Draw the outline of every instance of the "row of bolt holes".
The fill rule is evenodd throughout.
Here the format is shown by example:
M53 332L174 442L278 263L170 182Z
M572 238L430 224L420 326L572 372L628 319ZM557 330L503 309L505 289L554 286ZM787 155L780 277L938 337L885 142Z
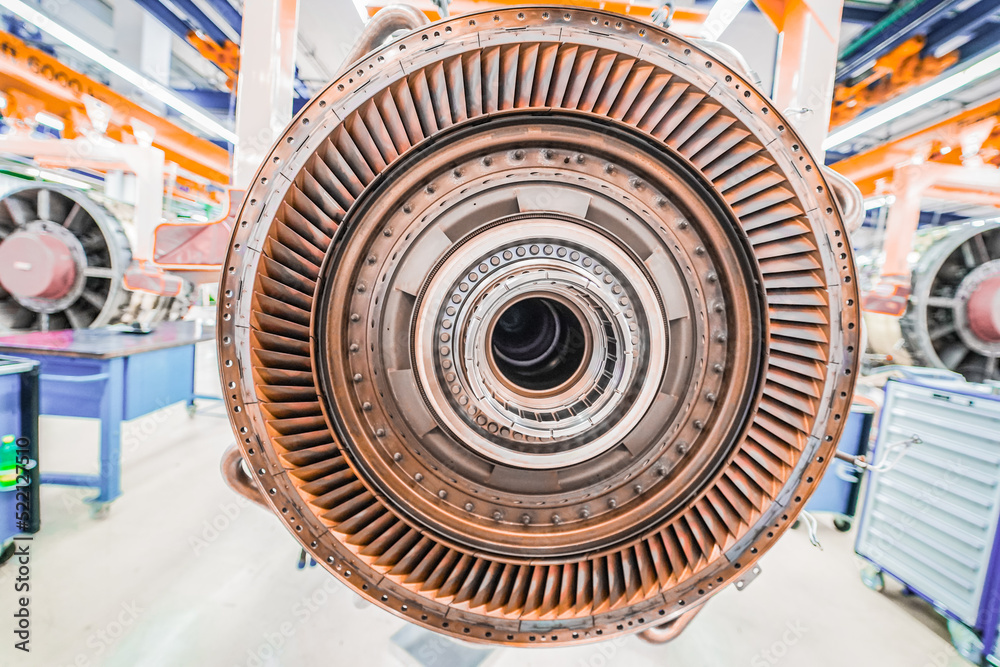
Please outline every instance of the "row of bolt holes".
M750 554L758 554L758 549L753 546L750 550ZM698 595L702 597L706 593L705 589L698 589ZM388 595L381 595L381 602L388 602ZM265 468L260 468L257 473L262 476L266 473ZM268 492L272 496L276 494L276 488L272 487ZM346 570L344 574L346 578L350 578L352 574L350 570ZM301 532L302 528L301 524L298 524L294 527L297 532ZM441 624L441 628L448 628L450 623L446 621ZM286 515L288 514L288 507L282 507L281 512ZM773 531L769 531L766 537L771 538L775 537ZM401 611L406 612L408 609L408 605L401 605ZM289 516L288 519L291 524L295 522L295 516ZM318 545L318 541L313 541L310 546L315 549ZM679 606L686 606L686 601L682 599L678 603ZM825 458L821 456L816 459L817 463L822 463ZM814 477L807 477L806 483L813 483ZM327 562L332 564L335 559L331 556L327 558ZM740 563L735 563L734 568L738 570L742 567ZM725 580L721 576L716 579L717 583L721 583ZM421 621L428 621L428 616L422 614ZM368 591L368 584L362 584L362 590ZM471 632L470 628L466 627L462 631L467 634ZM507 640L514 640L514 635L507 634ZM253 448L249 448L247 452L251 455L255 454ZM574 632L572 636L575 640L579 637L579 633ZM621 624L617 625L617 630L624 630L624 626ZM599 635L603 634L603 630L597 629L595 633ZM492 637L491 631L484 634L487 638ZM235 387L235 382L229 382L230 389ZM795 502L801 502L801 496L796 496ZM641 617L637 623L642 624L646 621ZM557 641L558 635L552 635L552 640ZM535 636L529 636L529 641L535 641ZM782 520L788 520L787 514L782 516ZM665 610L661 609L659 615L665 615ZM832 439L831 435L826 437L828 441ZM713 584L708 584L708 589L712 588ZM628 626L634 625L630 620ZM240 431L245 433L245 427ZM779 523L774 526L778 527Z
M298 532L302 532L302 524L296 524L294 529ZM268 491L271 496L276 495L276 488L272 487ZM262 476L267 472L264 468L260 468L257 473ZM346 570L344 574L346 578L351 578L351 570ZM750 554L756 554L759 550L755 547L751 547ZM287 515L289 511L287 507L282 507L281 513ZM706 593L705 589L698 589L698 595L702 596ZM288 516L289 523L295 523L295 516ZM381 595L381 601L384 602L388 601L388 595ZM811 475L805 481L810 484L813 483L814 479ZM773 531L769 531L766 537L771 538L775 537ZM441 624L441 628L447 628L450 624L446 621ZM318 541L313 541L310 546L315 549L318 545ZM679 606L686 606L686 601L682 599L678 603ZM816 460L817 463L823 463L824 457L820 456ZM402 605L401 611L406 612L408 609L408 605ZM422 614L421 621L428 621L428 616ZM801 496L795 496L795 503L801 502ZM741 564L736 562L734 565L735 569L741 569ZM255 454L253 448L249 448L247 452L251 455ZM467 627L463 629L463 633L470 633L471 629ZM575 640L579 637L579 633L574 632L572 636ZM331 564L335 561L331 555L327 560ZM724 577L717 577L717 583L722 583ZM507 640L513 640L515 635L507 635ZM235 382L229 382L230 389L235 387ZM620 623L617 627L618 630L623 630L624 626ZM604 632L599 628L595 633L600 635ZM492 636L492 632L488 632L484 635L488 638ZM553 635L551 640L555 641L558 639L558 635ZM832 440L832 436L827 435L825 440L829 441ZM664 615L666 611L661 609L658 615ZM529 641L535 641L535 636L529 636ZM367 590L369 585L363 584L362 589ZM788 520L787 514L782 516L782 520ZM642 625L645 621L641 617L638 621ZM712 589L712 584L708 584L708 589ZM240 432L246 432L245 426ZM631 626L633 622L629 621L627 625ZM839 413L836 418L840 418ZM774 526L778 527L779 523Z
M618 30L624 29L624 22L618 21L614 27ZM598 25L600 20L598 17L591 17L591 24ZM562 18L566 21L570 21L572 17L570 13L565 13ZM646 30L643 28L638 31L638 35L643 38L646 34ZM406 45L401 43L398 47L398 51L406 51ZM421 41L428 41L430 36L424 33L421 37ZM493 15L493 22L499 22L502 18L498 15ZM668 45L670 40L666 38L661 38L661 44ZM542 18L546 20L550 18L549 12L543 12ZM469 26L476 26L478 22L472 18L469 22ZM526 18L524 13L519 13L516 18L523 20ZM449 26L445 26L445 33L451 33L453 29ZM344 84L339 84L337 90L344 91ZM440 37L440 31L434 31L433 36ZM610 21L604 20L604 26L611 26ZM384 61L384 56L378 56L378 62ZM691 53L690 49L685 49L685 56ZM348 80L349 85L354 82L352 78ZM359 76L363 75L363 70L358 71ZM746 98L750 96L749 91L745 93ZM706 63L706 66L711 67L711 63ZM370 64L369 66L370 70L374 66Z
M706 595L706 589L698 589L698 596ZM345 570L344 574L346 578L350 578L352 574L350 570ZM441 628L449 628L449 622L445 621L441 623ZM751 547L750 554L757 554L759 550L755 547ZM408 605L401 605L401 612L408 612ZM287 507L282 507L281 513L287 515L289 511ZM334 557L329 556L326 561L331 564L335 562ZM264 468L260 468L257 473L262 476L266 473ZM269 491L270 495L276 495L276 488L272 487ZM383 594L380 598L382 602L387 602L389 598ZM314 540L310 545L313 549L318 546L318 542ZM297 532L301 532L302 528L301 524L297 524L295 528ZM686 601L682 599L677 602L682 607L686 605ZM812 483L815 479L811 476L806 479L806 483ZM769 531L766 537L771 538L775 537L773 531ZM741 564L737 562L733 564L735 569L741 569ZM471 632L471 628L465 627L462 631L467 634ZM295 516L288 516L289 522L295 523ZM421 615L421 621L428 621L428 615ZM822 464L824 457L820 456L815 461ZM620 624L616 626L619 631L624 630L624 625ZM795 496L795 503L801 502L801 496ZM507 634L507 640L514 640L514 635ZM715 582L722 583L725 579L720 576ZM575 632L571 635L575 639L579 638L579 633ZM645 623L645 619L641 618L637 620L640 625ZM599 629L595 631L598 636L603 634L603 630ZM369 586L363 583L362 590L367 591ZM492 637L491 631L484 634L487 638ZM782 515L782 520L788 520L788 514ZM552 635L552 641L558 640L558 635ZM247 452L252 456L254 451L251 447ZM535 636L529 636L529 641L535 641ZM665 610L661 609L659 615L665 615ZM707 588L711 590L714 584L708 584ZM632 626L633 622L629 620L628 625ZM827 440L831 440L831 436L827 436ZM776 528L781 524L775 523ZM231 382L231 386L235 384Z
M622 22L617 22L615 27L620 30L624 27ZM571 15L567 13L562 17L567 21L571 19ZM544 12L542 16L546 21L549 17L549 12ZM268 491L271 495L275 495L276 492L276 488L272 488ZM591 22L596 25L598 21L597 17L592 17ZM807 483L811 483L814 481L814 477L808 477L806 481ZM646 31L642 28L639 32L639 36L644 36ZM750 97L751 95L750 91L744 91L744 97ZM303 526L299 525L296 525L296 531L301 532ZM471 632L470 628L467 627L463 629L464 634ZM518 18L522 20L525 18L524 13L519 13ZM515 636L510 634L506 636L508 640L513 640ZM727 74L726 81L728 82L732 82L732 77ZM678 604L683 607L686 604L684 600L680 600ZM257 472L261 475L265 474L265 470L262 468ZM447 628L449 624L448 622L443 622L441 627ZM477 24L475 20L470 20L469 24L473 26ZM668 44L669 40L665 38L661 40L663 44ZM711 62L706 61L705 66L709 68L712 66ZM232 365L232 361L227 359L226 363L227 367ZM575 639L579 637L579 633L573 632L573 638ZM344 573L346 577L352 576L349 570ZM445 32L451 32L452 30L450 26L445 28ZM835 420L839 420L841 417L840 413L835 415ZM763 108L762 111L765 115L768 113L768 108ZM817 191L821 193L823 192L822 186L818 186ZM797 495L795 502L801 502L801 497ZM699 595L704 595L705 593L704 589L698 591ZM382 597L382 602L387 601L388 597L384 595ZM428 35L423 35L422 38L425 42L428 39ZM685 49L685 55L690 55L690 49ZM816 462L823 462L823 457L818 457ZM282 513L287 515L287 508L282 508ZM773 538L773 532L768 532L768 538ZM757 553L757 549L755 547L751 549L751 553ZM623 630L624 626L620 624L617 627L618 630ZM529 641L535 641L535 636L529 636ZM496 15L493 17L495 21L499 21L500 17ZM433 36L439 37L440 33L436 30ZM236 387L234 382L229 383L230 388ZM288 517L290 522L294 522L296 518L292 517ZM401 610L405 612L407 610L407 606L403 605ZM489 632L486 632L486 637L491 637L493 633ZM844 281L850 283L850 277L845 277ZM850 323L848 327L850 329L854 329L854 324ZM230 339L226 336L224 343L228 344ZM427 620L427 616L423 615L420 619L425 621ZM603 631L599 629L595 632L599 635L603 633ZM559 638L554 634L552 638L553 642ZM784 126L778 126L779 131L784 131ZM736 562L735 566L738 570L740 568L740 564ZM406 45L400 45L400 50L404 50ZM831 441L832 436L826 436L827 441ZM664 615L666 611L660 610L659 614ZM343 85L339 85L337 89L343 90ZM832 213L832 209L828 208L826 213ZM240 430L243 433L247 432L245 427ZM239 406L236 406L235 411L239 412L240 410ZM320 105L325 107L325 102L321 101ZM610 25L610 21L605 21L606 26ZM644 619L639 619L640 624L644 623ZM849 369L844 372L850 375L850 370ZM723 580L720 576L717 581L721 582ZM227 292L227 296L231 296L231 291ZM367 589L367 584L363 585L363 589ZM353 79L349 79L349 83L353 83ZM262 183L266 183L266 179L262 179ZM230 274L234 271L230 266ZM787 520L787 514L782 518ZM807 171L811 171L811 168L807 167ZM838 243L838 246L842 247L842 243ZM842 269L847 270L846 265ZM841 259L845 258L842 253ZM798 149L797 144L794 149ZM313 546L317 545L314 541ZM627 624L632 625L631 621ZM308 122L304 120L304 124ZM292 140L290 136L288 140ZM332 561L332 557L328 560ZM711 588L711 583L708 587ZM359 69L359 75L361 72ZM252 454L252 448L250 451ZM379 59L382 60L381 56Z
M268 492L272 496L276 494L277 488L271 487ZM702 596L706 594L706 589L699 589L697 595ZM449 622L445 621L441 623L441 628L449 628ZM751 547L750 554L757 554L759 550L755 547ZM260 468L257 473L262 476L267 472L264 468ZM295 531L301 532L302 524L295 524ZM381 602L388 602L388 595L381 595ZM678 606L686 606L686 601L682 599L678 601ZM282 507L281 513L287 515L289 511L287 507ZM350 578L352 573L347 569L344 573L346 578ZM289 523L295 523L295 516L288 516ZM615 627L620 631L624 630L624 624L619 624ZM400 611L407 612L409 607L403 604ZM465 627L462 632L467 634L471 632L470 627ZM775 537L773 531L769 531L766 537L771 538ZM310 546L315 549L318 545L318 541L313 541ZM421 615L421 621L428 621L428 615ZM574 632L571 636L575 639L579 638L579 632ZM335 560L331 555L326 561L332 564ZM820 456L815 461L822 464L824 457ZM810 484L815 480L810 476L805 481ZM740 563L735 563L734 568L738 570L742 567ZM801 502L801 496L795 496L795 503ZM362 584L362 590L368 591L368 584ZM602 635L604 630L596 629L596 635ZM507 634L507 640L513 640L515 635ZM528 641L536 641L536 636L530 635ZM255 454L253 448L249 448L247 452L251 455ZM492 633L488 631L484 634L488 638L492 637ZM558 635L552 635L552 641L558 641ZM645 619L641 618L637 620L639 624L645 623ZM235 388L235 382L230 382L228 387ZM725 580L720 576L716 581L721 583ZM832 436L827 435L825 440L832 441ZM788 514L782 516L782 520L788 520ZM665 610L661 609L659 615L665 615ZM708 584L708 590L712 588L713 584ZM633 622L629 620L628 625L632 626ZM245 426L240 432L246 432ZM227 337L223 342L229 342ZM840 418L839 413L836 418ZM776 528L780 524L775 524Z

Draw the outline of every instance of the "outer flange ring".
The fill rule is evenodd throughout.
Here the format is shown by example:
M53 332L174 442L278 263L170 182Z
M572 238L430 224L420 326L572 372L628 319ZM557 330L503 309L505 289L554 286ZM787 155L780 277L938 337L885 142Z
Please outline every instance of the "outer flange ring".
M738 578L789 524L822 472L844 421L853 379L857 337L857 310L853 273L842 226L819 170L770 104L734 72L693 45L647 25L609 14L561 8L539 8L479 14L429 26L369 57L306 108L278 144L248 195L228 259L220 321L220 354L226 386L233 391L230 413L245 453L275 508L306 548L363 595L398 614L440 631L477 641L521 643L593 641L665 620ZM318 150L342 139L345 128L362 121L367 103L391 85L436 83L424 73L444 56L483 48L487 59L504 54L554 53L556 63L569 47L610 55L612 101L624 90L633 104L643 96L635 77L665 75L678 85L686 120L717 105L730 129L707 139L708 120L680 140L671 128L664 147L685 157L703 139L710 150L743 131L742 149L728 149L741 178L727 183L724 172L713 171L713 161L692 162L712 180L738 218L758 258L770 312L768 384L760 409L749 417L752 437L730 461L759 476L762 494L745 500L726 483L687 505L682 523L654 535L669 541L684 533L692 540L672 547L668 554L696 557L713 539L719 547L706 551L695 577L664 578L650 590L642 577L621 576L621 553L586 561L589 568L599 567L611 587L637 585L610 596L610 608L504 608L485 616L473 597L463 607L419 592L379 556L373 560L357 546L374 527L365 520L393 521L392 513L362 513L375 496L355 495L355 509L338 504L319 519L320 499L308 491L318 478L305 471L308 459L327 451L313 424L316 389L301 383L313 361L299 362L296 319L312 307L307 275L282 273L276 234L309 233L301 218L318 210L304 203L314 185L302 172ZM611 104L609 121L643 129L627 104ZM306 221L329 239L339 215L315 218ZM728 513L717 534L702 522L715 507ZM509 108L532 107L531 92L520 98L514 89ZM543 580L562 564L529 565ZM788 215L766 221L763 213L780 209ZM463 561L458 577L479 565ZM500 71L509 71L511 57L498 60ZM751 173L747 162L767 165ZM640 565L633 572L656 572Z

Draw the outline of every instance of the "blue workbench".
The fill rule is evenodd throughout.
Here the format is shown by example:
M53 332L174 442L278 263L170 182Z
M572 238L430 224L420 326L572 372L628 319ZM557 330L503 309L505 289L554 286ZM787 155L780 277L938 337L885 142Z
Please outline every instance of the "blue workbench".
M91 501L95 515L104 514L109 503L121 495L121 422L137 418L181 401L193 405L195 397L194 384L195 343L215 338L214 327L197 322L163 322L151 334L125 333L111 329L95 329L37 332L0 337L0 354L12 354L39 362L41 375L40 390L40 414L46 415L93 418L101 420L99 475L42 472L41 483L98 488L99 495Z

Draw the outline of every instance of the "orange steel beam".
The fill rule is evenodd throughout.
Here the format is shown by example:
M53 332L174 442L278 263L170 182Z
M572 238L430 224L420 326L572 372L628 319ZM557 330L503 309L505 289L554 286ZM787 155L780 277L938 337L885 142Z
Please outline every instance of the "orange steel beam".
M932 159L936 162L955 162L962 154L963 137L979 130L983 121L1000 117L1000 96L973 108L963 111L930 126L835 163L832 168L855 182L866 197L876 194L877 181L892 177L893 171L898 165L918 159ZM943 146L952 149L945 156L940 152Z
M761 12L769 18L779 32L784 31L784 21L787 13L788 3L784 0L753 0Z
M888 53L878 58L870 74L852 85L838 83L836 87L831 126L835 127L845 124L865 111L886 102L908 90L931 80L958 62L958 51L954 50L939 57L921 54L927 38L919 35L911 38Z
M8 94L19 91L43 101L47 112L62 118L66 124L66 138L72 138L80 132L79 124L87 118L84 100L88 95L110 106L113 113L106 133L113 139L128 143L135 143L132 127L133 120L155 129L153 145L163 150L167 159L175 162L184 169L224 185L228 184L230 171L228 151L187 131L149 111L107 87L69 68L48 54L33 48L11 35L0 32L0 91Z
M240 58L239 46L228 40L221 46L212 39L205 38L193 31L187 35L189 43L197 49L202 56L219 67L219 69L228 76L227 85L230 90L234 90L238 78Z
M1000 193L962 188L946 187L930 187L922 193L924 199L934 199L980 206L988 206L1000 208Z

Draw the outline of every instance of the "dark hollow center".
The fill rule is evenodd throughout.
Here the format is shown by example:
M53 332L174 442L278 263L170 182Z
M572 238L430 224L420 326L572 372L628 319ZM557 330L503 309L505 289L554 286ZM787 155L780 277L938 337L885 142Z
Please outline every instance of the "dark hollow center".
M583 362L586 349L584 331L581 322L571 310L557 301L541 297L532 297L514 303L501 313L493 330L490 343L497 368L510 383L523 389L534 391L546 391L561 385L575 374Z

